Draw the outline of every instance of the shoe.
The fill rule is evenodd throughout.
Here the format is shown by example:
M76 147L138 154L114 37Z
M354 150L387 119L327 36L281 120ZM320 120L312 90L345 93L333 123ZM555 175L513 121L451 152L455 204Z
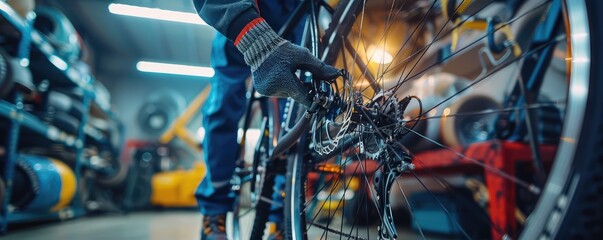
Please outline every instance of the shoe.
M203 228L201 232L201 240L227 240L226 228L225 223L226 225L226 215L217 215L215 216L204 216L203 221Z
M284 229L282 228L282 224L272 223L274 222L269 222L268 224L267 222L268 232L268 240L283 240L284 238Z

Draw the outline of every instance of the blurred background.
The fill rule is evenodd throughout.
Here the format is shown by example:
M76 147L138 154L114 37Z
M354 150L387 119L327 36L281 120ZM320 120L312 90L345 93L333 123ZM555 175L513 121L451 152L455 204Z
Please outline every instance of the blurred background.
M198 239L202 218L198 212L194 191L205 174L201 145L204 135L200 110L209 92L209 81L215 72L210 66L211 42L217 32L199 18L190 0L0 0L0 213L0 233L7 239ZM431 177L421 177L425 183L405 178L405 188L412 202L417 204L415 222L422 222L435 238L459 238L460 231L451 223L458 222L475 233L476 240L490 237L487 223L460 216L464 211L487 219L488 194L482 172L447 168L447 164L459 161L457 155L435 151L439 146L417 136L410 136L402 141L420 159L441 164L445 180L467 201L460 203L447 193L436 193L453 212L445 215L421 185L437 188L443 183ZM411 52L397 44L411 38L419 48L426 45L446 23L438 3L422 33L410 37L409 30L416 26L430 4L417 0L406 9L400 20L386 26L382 23L388 12L387 1L368 1L367 27L350 38L353 44L367 51L358 56L367 63L369 71L380 73L386 64L397 66L381 76L385 86L390 87L399 80L398 76L418 72L451 53L449 38L436 42L413 71L400 67ZM505 96L491 94L491 89L509 89L508 77L515 65L493 75L493 84L477 86L460 97L456 103L435 108L427 115L434 118L418 123L416 131L451 148L466 149L471 144L489 140L488 134L495 124L496 115L486 114L470 118L445 118L466 112L496 112ZM484 45L477 44L441 68L416 75L408 87L400 90L398 96L414 95L422 97L425 109L463 89L489 66L466 66L464 58L476 57ZM553 84L543 86L543 102L561 102L567 91L565 81L565 46L561 44L556 47L547 77ZM539 117L548 124L546 129L538 129L542 143L556 143L560 134L562 105L541 110ZM420 238L400 196L393 194L393 204L405 238ZM460 35L459 46L473 42L484 31L467 31ZM370 42L386 28L396 33L389 36L390 45ZM246 150L253 149L260 130L253 129L246 134ZM341 211L340 215L351 224L372 224L358 219L353 213ZM419 105L410 105L404 119L415 119L419 110ZM518 207L514 221L523 222L526 217ZM499 11L504 4L496 0L489 13ZM361 80L363 68L347 69ZM352 194L350 202L356 201L362 190ZM412 64L420 61L409 57Z
M215 30L204 23L195 12L192 1L116 1L94 0L77 1L43 0L0 0L0 45L2 77L0 81L0 136L1 178L0 182L1 210L0 230L10 239L163 239L198 238L201 223L193 193L204 174L199 145L202 138L200 103L192 107L188 117L181 119L180 127L169 128L208 85L212 73L209 57ZM146 215L124 215L134 211L165 208L176 209L175 213L162 211ZM101 214L99 222L86 223L86 217ZM186 132L184 141L174 132ZM79 220L62 223L70 218ZM137 222L142 225L122 224Z

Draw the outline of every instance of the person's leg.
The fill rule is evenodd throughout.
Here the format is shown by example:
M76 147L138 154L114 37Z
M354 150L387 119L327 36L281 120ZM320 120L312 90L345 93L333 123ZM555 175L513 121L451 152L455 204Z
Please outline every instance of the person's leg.
M216 75L211 79L212 89L202 110L203 118L203 126L205 130L205 139L203 145L204 158L207 166L207 174L198 187L196 193L201 213L207 216L223 215L232 210L234 197L231 192L230 180L234 172L238 152L232 150L231 146L237 146L237 138L238 124L244 112L245 106L246 80L250 74L249 68L245 63L241 54L234 46L232 42L228 40L222 35L218 33L215 38L212 45L211 60Z
M242 55L234 46L232 42L228 41L223 35L217 34L212 46L212 66L215 70L215 75L211 80L212 90L202 111L203 115L203 125L205 129L205 140L203 145L205 162L208 168L206 176L197 189L196 194L202 214L212 216L224 214L232 210L234 198L229 181L234 171L237 156L235 151L224 151L224 146L232 146L237 144L237 137L238 123L244 111L246 86L245 81L250 74L249 68L244 62ZM293 1L286 1L284 5L279 2L267 0L260 3L260 10L264 18L277 31L290 15L296 5ZM301 37L301 30L304 24L300 24L292 34L286 38L297 43ZM282 213L270 217L273 221L280 222ZM282 198L277 200L282 203Z

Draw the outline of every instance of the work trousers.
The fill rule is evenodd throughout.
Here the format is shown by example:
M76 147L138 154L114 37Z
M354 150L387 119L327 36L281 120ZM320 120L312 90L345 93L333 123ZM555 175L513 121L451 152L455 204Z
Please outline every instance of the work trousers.
M243 56L236 48L233 43L224 36L218 32L212 43L211 58L211 65L215 71L215 75L211 79L211 91L205 104L202 109L205 136L203 144L204 159L207 167L207 174L198 187L196 195L202 215L215 215L224 214L233 208L234 197L231 191L230 179L233 175L237 158L237 134L239 127L239 122L245 110L246 104L246 80L250 75L250 68L245 64ZM259 0L259 6L260 14L273 29L277 32L291 15L298 4L298 0ZM299 43L303 30L304 20L300 22L286 38L295 43Z

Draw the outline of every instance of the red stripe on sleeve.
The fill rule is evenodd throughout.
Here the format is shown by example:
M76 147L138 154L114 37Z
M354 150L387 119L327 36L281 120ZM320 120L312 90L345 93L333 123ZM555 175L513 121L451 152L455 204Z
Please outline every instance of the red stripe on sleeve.
M236 46L238 45L240 41L250 29L254 27L261 22L265 20L264 19L260 17L257 18L251 21L247 24L245 26L240 32L234 42L235 47Z

